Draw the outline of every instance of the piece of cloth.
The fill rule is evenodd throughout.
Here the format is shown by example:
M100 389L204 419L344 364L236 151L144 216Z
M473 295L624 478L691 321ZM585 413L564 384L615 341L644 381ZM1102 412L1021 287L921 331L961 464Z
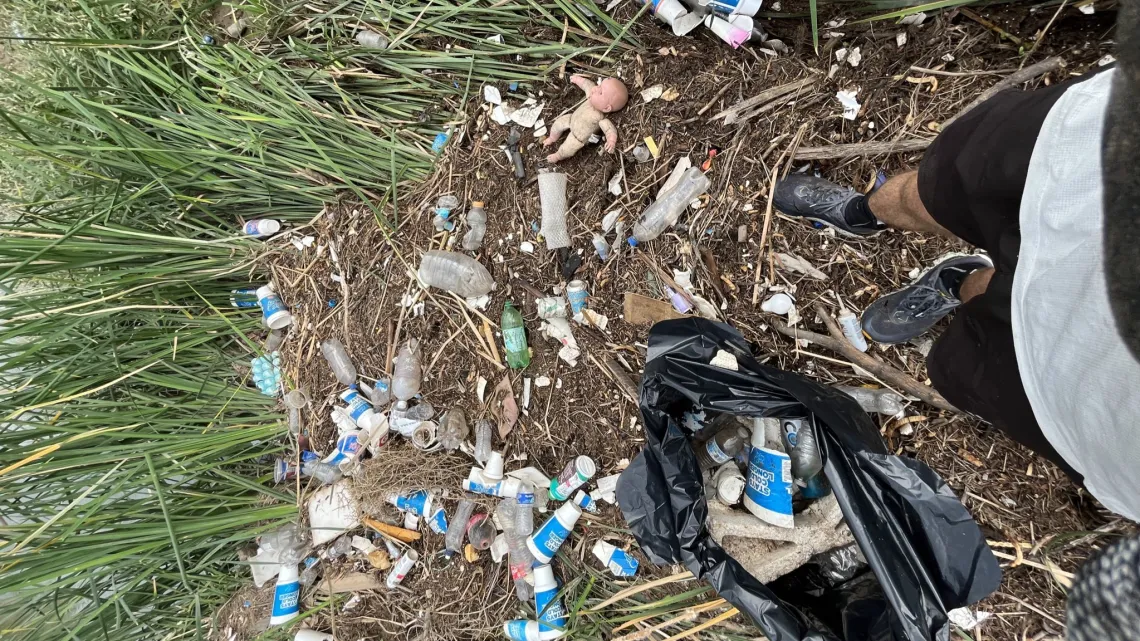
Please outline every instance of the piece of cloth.
M1045 436L1068 463L1084 476L1084 485L1106 508L1140 522L1140 390L1140 364L1125 346L1111 312L1104 273L1102 139L1113 74L1103 74L1068 90L1046 117L1033 154L1020 215L1022 230L1021 254L1011 293L1014 343L1026 393Z
M927 358L928 373L935 388L955 406L983 418L1015 440L1055 463L1078 483L1083 480L1046 439L1036 419L1023 386L1014 348L1011 315L1012 286L1021 242L1019 212L1034 146L1049 111L1068 89L1096 75L1092 74L1033 91L1009 90L998 93L945 128L924 154L918 173L919 197L935 221L962 239L987 251L996 269L985 293L977 296L955 311L947 329L938 339Z

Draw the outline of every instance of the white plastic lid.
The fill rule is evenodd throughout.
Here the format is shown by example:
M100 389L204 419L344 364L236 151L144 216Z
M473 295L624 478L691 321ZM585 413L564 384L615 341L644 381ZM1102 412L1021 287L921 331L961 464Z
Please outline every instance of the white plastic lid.
M259 222L259 231L264 234L275 234L281 230L281 225L280 221L272 219L266 219Z
M482 473L485 478L490 480L497 481L502 480L504 475L504 461L501 452L492 451L489 456L486 462Z
M578 472L588 478L592 477L596 472L596 464L589 456L581 455L575 459L575 465Z

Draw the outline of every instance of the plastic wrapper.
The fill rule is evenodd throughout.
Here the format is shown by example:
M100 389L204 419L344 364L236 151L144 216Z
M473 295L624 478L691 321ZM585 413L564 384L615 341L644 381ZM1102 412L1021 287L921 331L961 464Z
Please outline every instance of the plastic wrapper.
M998 588L1001 571L976 523L955 495L935 473L919 461L890 455L875 426L852 398L798 375L759 364L746 340L730 326L701 319L677 319L656 324L651 331L640 395L640 408L648 444L618 480L617 498L626 520L646 555L656 564L681 563L751 618L771 641L944 641L949 638L948 610L976 602ZM828 582L805 588L800 573L811 568L811 564L769 585L761 584L709 536L705 525L708 513L701 473L681 419L686 411L756 416L814 418L825 473L869 570L834 588ZM736 371L709 365L720 349L732 353L739 363Z

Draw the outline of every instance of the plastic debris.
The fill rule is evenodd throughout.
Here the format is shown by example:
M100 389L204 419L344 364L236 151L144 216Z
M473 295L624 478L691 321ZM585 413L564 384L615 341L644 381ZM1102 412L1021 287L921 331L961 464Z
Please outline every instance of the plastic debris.
M549 563L557 552L558 548L565 542L577 521L581 517L582 509L572 502L568 502L561 505L546 522L527 539L526 545L537 560L543 563Z
M921 25L926 19L928 15L924 12L918 12L902 17L899 21L899 25L909 26L912 25Z
M280 367L280 356L278 352L258 356L250 361L252 377L261 394L268 396L276 396L281 388L283 377Z
M905 399L887 388L874 389L863 387L857 387L837 385L833 387L856 400L865 412L876 412L885 416L896 416L903 411Z
M321 545L360 525L359 508L345 481L341 481L331 485L323 487L316 492L308 502L309 519L313 545Z
M357 378L357 372L343 344L334 337L321 342L321 352L337 380L343 385L355 385Z
M502 104L502 97L498 88L492 85L485 85L483 88L483 95L486 102L496 105Z
M792 497L793 489L790 457L784 450L780 421L774 418L756 418L752 434L752 444L744 503L747 510L767 523L781 528L792 528L794 524L792 508Z
M624 176L624 169L620 168L619 169L608 182L607 187L608 192L614 196L621 196L623 192L622 183Z
M845 91L841 90L836 93L836 97L843 108L843 118L849 120L855 120L859 113L861 106L856 97L858 91Z
M656 84L641 91L640 96L643 102L644 103L648 103L661 97L665 90L664 84Z
M437 154L441 153L449 138L450 134L447 132L439 132L434 138L431 148L433 153Z
M584 455L580 455L570 462L558 477L550 481L548 490L550 499L561 501L568 499L572 494L595 474L597 470L596 465L590 457Z
M692 167L692 163L687 155L680 157L666 180L658 190L655 199L659 199L678 184L689 168Z
M795 273L799 273L814 279L824 281L829 280L827 274L816 268L808 261L794 254L786 253L775 253L778 265Z
M243 232L247 235L260 238L270 236L277 233L281 230L281 222L271 219L260 219L247 221L243 227Z
M570 239L566 224L566 211L567 203L566 196L567 178L566 174L554 172L539 173L538 180L539 192L542 214L542 233L548 249L552 250L570 246Z
M604 233L609 233L614 227L621 213L621 209L616 209L606 214L603 218L601 225L601 227Z
M293 318L279 297L269 285L259 287L256 291L258 302L262 310L265 323L270 329L278 330L288 326L292 323Z
M704 192L709 187L709 180L699 169L690 167L684 174L676 186L664 194L645 210L634 225L633 236L628 243L633 246L653 240L676 222L692 200Z
M530 128L534 127L541 115L544 105L542 104L535 104L533 105L525 105L512 111L510 115L510 120L523 127Z
M837 318L838 323L844 335L851 344L857 349L862 352L866 352L868 348L859 320L851 311L845 308L841 308Z
M418 271L418 279L426 285L453 292L464 298L474 298L488 294L494 287L494 280L485 267L473 258L461 253L436 250L424 251Z
M608 542L600 540L593 545L592 554L614 575L620 577L631 577L636 575L639 562L625 551Z
M418 553L412 549L408 549L394 564L386 578L385 583L389 589L394 589L406 576L413 568L418 561L419 557Z
M357 42L364 47L375 49L387 49L390 43L388 39L381 34L371 31L364 30L357 33L356 38Z
M788 294L780 292L774 295L765 300L761 306L762 311L782 315L788 314L794 307L794 301Z

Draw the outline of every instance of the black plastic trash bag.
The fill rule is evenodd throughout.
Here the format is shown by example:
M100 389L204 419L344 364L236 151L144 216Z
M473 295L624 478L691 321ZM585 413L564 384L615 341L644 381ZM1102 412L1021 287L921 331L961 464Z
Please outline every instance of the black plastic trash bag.
M772 641L944 641L949 638L948 610L974 603L997 588L1002 572L969 512L935 473L917 460L890 455L872 422L852 398L803 377L757 363L746 340L729 326L700 319L682 319L658 323L650 331L647 360L640 393L640 411L649 443L618 480L617 497L626 520L645 553L658 565L680 562L758 624ZM713 540L705 526L707 507L698 463L680 419L683 412L702 410L752 416L815 416L826 475L857 543L872 570L832 590L795 588L797 577L763 586ZM709 364L720 349L736 356L738 372Z

